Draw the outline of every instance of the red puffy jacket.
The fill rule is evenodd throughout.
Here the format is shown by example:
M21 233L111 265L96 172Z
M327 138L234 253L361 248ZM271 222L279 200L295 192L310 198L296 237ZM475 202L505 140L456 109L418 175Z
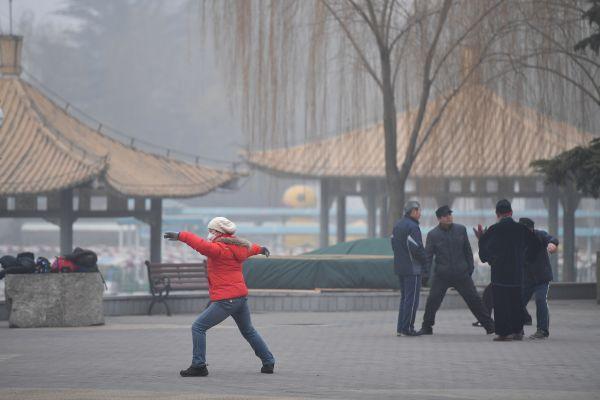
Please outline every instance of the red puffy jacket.
M224 235L219 237L212 242L204 239L190 232L179 232L179 241L183 242L207 257L207 274L209 286L209 294L211 302L220 300L247 296L248 292L242 272L242 264L248 257L260 254L261 247L246 240L230 235Z

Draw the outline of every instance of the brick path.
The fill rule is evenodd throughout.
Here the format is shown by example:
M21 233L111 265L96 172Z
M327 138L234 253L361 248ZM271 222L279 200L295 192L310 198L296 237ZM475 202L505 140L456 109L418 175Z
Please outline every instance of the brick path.
M591 301L551 301L551 339L539 342L495 343L478 328L471 327L472 317L467 310L444 310L439 313L434 336L415 338L399 338L395 336L395 312L303 313L266 313L253 315L254 323L277 358L276 375L259 374L260 363L230 320L208 332L208 359L210 375L205 378L180 378L177 371L188 366L190 360L192 315L107 318L106 326L83 328L38 329L8 329L6 321L0 322L0 399L163 399L234 399L257 398L406 399L600 399L600 307ZM416 319L421 323L421 311Z

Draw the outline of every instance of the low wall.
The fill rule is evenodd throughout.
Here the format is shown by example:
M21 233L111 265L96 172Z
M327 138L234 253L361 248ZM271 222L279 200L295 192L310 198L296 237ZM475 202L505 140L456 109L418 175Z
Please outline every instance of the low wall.
M347 291L343 290L271 290L251 289L248 298L248 304L253 312L328 312L361 311L376 311L397 310L399 306L400 293L392 290ZM105 297L104 302L105 315L146 315L152 296L121 296ZM169 306L173 314L198 313L205 308L209 300L207 291L185 294L176 294L168 297ZM459 308L466 307L465 303L455 291L449 291L441 308ZM153 309L153 314L165 313L164 305L157 303ZM422 290L419 308L424 308L428 290Z
M103 292L104 288L102 280L98 273L73 273L71 274L35 274L7 275L5 285L5 310L2 316L8 318L10 327L21 328L80 326L99 325L104 323L103 304Z
M352 311L394 311L398 309L400 295L398 291L386 290L373 290L355 291L329 289L313 290L272 290L250 289L249 304L253 312L303 312ZM103 300L104 315L110 316L131 315L146 315L152 297L148 295L129 295L127 296L105 296ZM172 294L169 298L169 305L173 314L193 314L203 310L209 300L207 291ZM548 297L553 300L564 299L596 299L595 283L553 283ZM442 309L466 308L464 301L454 290L449 290L442 304ZM429 293L427 289L422 289L420 300L419 309L423 309ZM6 305L0 301L0 320L7 320ZM164 305L156 304L153 309L153 314L165 313ZM484 287L479 287L480 293Z
M551 283L548 294L548 298L552 300L581 299L596 299L597 295L597 284L594 282L587 283L575 282L558 282L554 283Z

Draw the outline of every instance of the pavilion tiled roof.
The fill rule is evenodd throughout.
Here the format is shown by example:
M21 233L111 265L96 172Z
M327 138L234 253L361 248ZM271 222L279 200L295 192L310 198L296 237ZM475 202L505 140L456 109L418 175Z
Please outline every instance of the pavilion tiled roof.
M590 141L594 136L517 103L507 101L485 86L473 85L462 91L450 103L415 162L411 171L411 177L445 177L449 178L480 177L531 176L536 173L529 165L533 160L552 157L563 151ZM278 174L308 178L333 177L346 177L361 178L385 176L384 142L383 124L379 123L373 126L301 145L246 153L247 160L253 167ZM402 163L408 141L409 131L417 111L398 113L397 125L398 133L398 166ZM424 127L436 114L443 101L440 97L429 102Z
M206 194L240 177L232 171L212 168L152 154L126 145L101 133L78 120L33 86L16 76L0 77L0 106L4 112L5 119L0 131L0 195L46 193L76 186L101 177L110 188L123 195L134 197L191 197Z

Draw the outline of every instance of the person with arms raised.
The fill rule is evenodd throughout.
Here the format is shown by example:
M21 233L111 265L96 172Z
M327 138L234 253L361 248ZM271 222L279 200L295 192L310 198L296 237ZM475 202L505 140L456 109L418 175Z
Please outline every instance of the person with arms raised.
M210 304L197 318L192 326L193 352L191 365L188 369L180 371L180 376L187 377L208 375L206 360L206 331L225 320L229 315L233 318L243 336L251 346L257 356L261 359L262 365L261 372L269 374L274 372L275 359L264 341L252 325L247 299L248 292L242 272L242 262L251 256L262 254L268 257L270 253L266 247L259 246L239 237L235 236L236 225L225 217L216 217L208 223L208 238L204 239L190 232L167 232L163 235L165 239L181 241L207 257L207 273L209 285Z

